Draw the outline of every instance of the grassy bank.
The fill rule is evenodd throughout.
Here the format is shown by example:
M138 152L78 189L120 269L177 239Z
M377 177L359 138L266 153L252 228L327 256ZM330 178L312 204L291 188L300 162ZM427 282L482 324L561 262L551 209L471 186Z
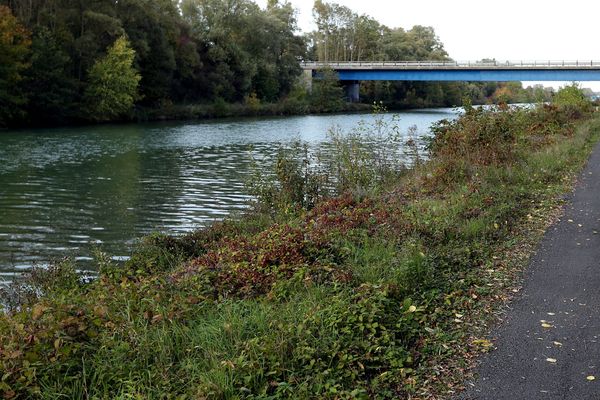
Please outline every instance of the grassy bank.
M493 319L493 313L518 281L518 271L572 183L600 135L600 119L591 117L580 107L568 104L528 110L500 109L493 110L471 109L457 121L441 123L431 144L431 160L409 172L397 173L394 186L389 179L367 189L350 185L345 193L304 209L293 202L306 196L282 196L293 203L282 212L265 212L175 238L161 235L148 236L124 267L113 265L106 256L98 255L99 278L90 284L75 274L70 260L44 271L38 269L4 296L12 308L0 318L0 392L6 398L149 398L200 399L411 398L442 397L454 391L474 355L489 348L484 326ZM280 178L279 190L286 189L286 180Z

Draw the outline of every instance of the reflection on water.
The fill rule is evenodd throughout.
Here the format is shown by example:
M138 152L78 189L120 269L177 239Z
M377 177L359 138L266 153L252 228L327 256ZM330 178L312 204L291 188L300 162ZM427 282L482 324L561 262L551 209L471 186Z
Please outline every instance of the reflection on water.
M326 139L327 130L334 125L348 131L360 121L371 118L367 115L336 115L191 123L162 123L0 132L0 281L17 271L48 260L69 255L84 262L90 259L91 248L98 246L116 258L127 258L134 241L144 234L157 230L176 234L189 231L244 208L249 197L245 192L244 183L250 164L249 150L261 156L274 154L280 144L296 139L319 143ZM426 134L432 122L456 115L450 108L402 113L400 122L404 132L410 125L417 125L421 134Z

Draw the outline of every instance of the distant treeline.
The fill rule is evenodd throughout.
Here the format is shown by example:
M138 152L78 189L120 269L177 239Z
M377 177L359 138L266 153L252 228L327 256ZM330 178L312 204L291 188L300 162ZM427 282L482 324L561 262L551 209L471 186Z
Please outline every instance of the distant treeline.
M449 58L433 28L416 26L407 31L400 28L390 29L368 16L356 14L346 7L316 0L313 11L318 30L305 35L298 33L294 8L289 3L270 0L264 10L250 0L0 0L0 126L64 124L120 120L160 115L164 111L202 105L203 115L220 115L219 109L238 110L242 113L283 112L337 111L344 108L343 92L334 78L315 85L313 93L306 92L301 77L300 60L336 61L399 60L445 60ZM364 82L361 95L365 101L381 100L393 107L457 106L465 96L477 103L493 98L509 101L527 101L547 99L550 93L540 88L526 91L518 84L383 82Z

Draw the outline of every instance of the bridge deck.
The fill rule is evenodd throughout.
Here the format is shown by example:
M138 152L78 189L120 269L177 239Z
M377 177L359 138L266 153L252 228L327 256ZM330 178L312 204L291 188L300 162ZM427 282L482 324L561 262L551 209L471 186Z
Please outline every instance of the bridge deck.
M492 70L600 70L600 61L594 60L564 60L560 61L507 61L485 62L455 61L406 61L356 62L303 62L301 65L304 70L316 70L324 68L331 68L335 70L355 70L359 71L378 70Z

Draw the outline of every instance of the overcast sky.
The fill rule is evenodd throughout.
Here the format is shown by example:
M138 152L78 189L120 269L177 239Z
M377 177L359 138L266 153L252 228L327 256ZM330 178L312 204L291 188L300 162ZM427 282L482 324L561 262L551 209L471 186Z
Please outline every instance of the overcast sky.
M410 0L336 0L338 4L345 5L360 14L367 14L387 26L409 29L415 25L432 26L443 43L447 52L454 60L476 60L484 58L503 60L600 60L600 3L595 0L504 0L500 1L466 0ZM304 31L313 31L312 14L313 0L290 0L298 12L299 27ZM593 83L594 90L600 90L600 83ZM257 0L262 7L266 4L266 0ZM593 84L584 83L588 88Z

